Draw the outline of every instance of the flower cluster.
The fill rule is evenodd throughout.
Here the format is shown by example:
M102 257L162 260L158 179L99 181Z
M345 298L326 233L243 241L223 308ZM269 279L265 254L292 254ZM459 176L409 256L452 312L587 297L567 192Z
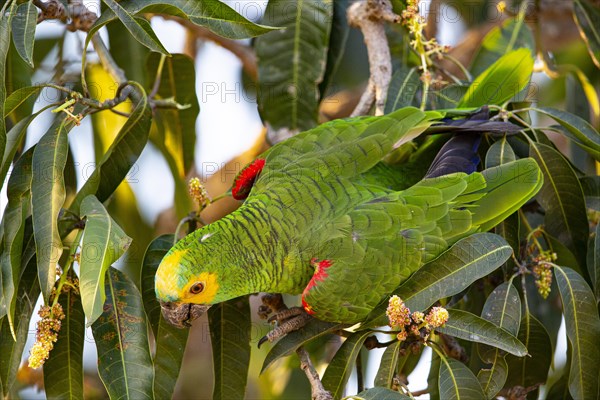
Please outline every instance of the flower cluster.
M545 252L534 258L534 265L532 269L532 272L536 279L535 282L538 292L542 297L542 298L546 299L550 293L551 289L552 279L552 272L551 265L548 263L554 261L558 258L557 257L556 253Z
M432 329L441 327L448 321L449 315L448 311L442 307L433 307L426 316L423 312L417 311L411 314L410 310L398 296L395 295L390 298L387 309L386 314L388 318L390 327L400 330L396 337L400 341L405 341L410 334L414 339L418 339L422 341L427 341Z
M435 55L438 59L442 59L444 53L448 52L450 47L439 44L435 38L426 39L423 32L427 24L425 18L419 14L418 4L418 0L408 0L406 9L402 13L402 23L407 29L410 34L413 38L410 43L411 47L418 53L421 58L421 67L422 71L421 80L428 85L437 83L444 84L441 77L434 77L431 73L428 68L432 64L431 57Z
M58 334L61 328L61 322L65 317L61 304L56 304L52 307L48 306L42 306L37 314L42 318L37 324L37 329L36 340L30 352L28 363L31 368L38 368L42 366L49 356L49 354L58 338Z
M201 211L205 208L210 204L211 200L204 186L201 182L199 178L195 177L189 180L188 187L190 196L197 202L199 207L199 211Z

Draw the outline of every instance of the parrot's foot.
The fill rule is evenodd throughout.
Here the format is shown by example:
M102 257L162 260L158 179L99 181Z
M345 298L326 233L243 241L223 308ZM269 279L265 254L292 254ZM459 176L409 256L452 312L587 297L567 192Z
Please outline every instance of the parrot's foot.
M283 301L283 298L281 294L274 294L268 293L262 296L261 300L263 304L258 308L258 314L261 319L267 319L272 313L276 313L283 309L287 309L287 307Z
M268 318L268 322L276 322L277 326L258 341L258 348L266 341L272 342L286 335L291 332L302 328L312 317L301 307L296 307L288 308L283 301L281 294L266 294L261 298L263 305L259 307L259 316L264 319Z
M269 318L269 321L277 321L278 325L258 341L258 348L266 341L272 342L288 334L305 326L308 321L312 318L309 314L305 312L303 308L299 307L295 307L290 309L286 309Z

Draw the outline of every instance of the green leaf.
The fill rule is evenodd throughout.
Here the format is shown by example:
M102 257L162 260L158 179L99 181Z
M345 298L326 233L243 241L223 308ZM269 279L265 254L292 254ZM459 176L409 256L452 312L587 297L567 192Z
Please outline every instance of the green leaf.
M140 60L146 60L151 51L146 47L136 40L133 36L128 33L127 28L122 24L115 23L106 25L108 36L110 52L116 62L123 70L128 79L137 82L147 82L146 65ZM103 12L102 17L106 14Z
M392 294L400 296L411 311L423 311L440 299L448 297L461 292L478 279L489 274L495 270L509 258L512 252L511 248L502 237L489 233L477 233L459 241L433 261L426 264L418 270ZM367 317L365 321L361 326L362 329L387 325L387 318L385 312L387 308L388 300L384 299Z
M66 317L62 322L58 338L48 360L44 363L44 388L47 397L51 399L83 399L83 351L85 336L85 318L79 294L72 290L68 290L60 294L59 301Z
M113 263L118 260L130 245L131 240L112 219L102 204L95 196L91 195L84 199L81 205L81 213L87 218L81 247L80 266L80 288L83 306L87 320L87 326L91 325L102 313L106 297L104 290L104 280L106 272Z
M37 95L47 86L43 85L38 85L34 86L29 86L17 89L10 94L6 99L4 106L4 118L10 114L18 108L22 104L29 99L32 95Z
M574 114L548 107L542 107L540 108L532 108L532 110L542 113L550 117L560 124L566 131L568 137L581 147L587 150L588 148L596 152L600 152L600 134L588 122Z
M477 379L471 371L462 363L451 358L442 358L440 366L439 377L439 388L440 398L446 400L461 399L459 400L475 399L480 400L486 398Z
M248 295L240 298L230 300L211 307L208 312L213 358L215 381L213 392L213 400L224 399L244 398L250 360L250 343L251 317Z
M41 112L45 111L49 107L45 107L37 112L22 120L15 124L7 134L6 147L4 152L4 156L0 170L0 188L4 181L12 163L14 157L26 134L28 128L30 124Z
M429 394L431 400L440 400L439 385L439 374L440 370L441 358L437 352L432 351L431 361L431 365L427 379Z
M147 316L152 330L155 337L159 336L158 335L159 324L161 319L161 310L155 292L155 274L160 263L170 248L173 246L174 238L173 234L165 234L154 239L149 245L145 252L141 272L141 290L144 307ZM178 330L179 331L188 331L186 330Z
M495 324L466 311L455 309L448 309L450 317L444 326L435 329L436 331L465 340L490 345L520 357L527 355L527 347L514 336L507 331L501 328Z
M552 360L552 345L549 336L543 324L530 314L525 314L522 319L520 326L518 338L527 348L529 356L523 357L517 357L507 354L506 359L508 366L508 377L504 387L508 388L516 386L528 387L546 382L549 367Z
M404 395L396 391L391 390L386 388L378 387L373 387L375 388L368 389L361 392L358 395L349 397L349 400L353 399L372 400L410 400L410 397Z
M111 267L107 272L105 282L106 302L103 313L92 325L92 332L96 343L98 355L98 372L111 398L126 399L154 399L152 391L154 376L148 341L146 316L143 310L141 296L135 285L121 272Z
M558 381L555 382L551 387L546 396L546 400L571 400L573 399L569 392L568 381L568 371L565 371Z
M585 176L580 178L580 182L585 197L586 207L591 208L595 210L600 211L600 176Z
M65 200L64 169L66 163L68 148L67 134L72 125L61 118L56 120L47 132L40 140L34 150L32 163L34 166L31 184L32 210L33 227L35 234L36 251L37 257L38 275L43 297L47 301L55 282L56 276L56 265L63 251L63 247L58 228L58 221L59 213Z
M554 270L557 283L562 300L567 336L572 346L572 358L569 379L569 389L572 396L577 399L596 399L598 394L598 365L600 365L600 349L598 345L600 337L600 321L596 301L590 288L582 277L569 268L556 267Z
M7 13L0 15L0 110L3 110L6 98L6 83L5 83L7 68L7 57L10 49L11 27L11 21L16 9L16 2L13 2ZM3 118L0 122L0 156L4 157L4 153L7 142L5 122Z
M87 195L95 195L102 203L108 199L125 178L137 160L147 143L152 119L152 115L145 92L141 91L139 102L135 106L130 116L119 132L107 151L97 165L95 169L79 191L69 207L74 213L79 214L79 208L82 201Z
M325 389L329 391L334 398L341 398L345 387L350 376L357 357L359 354L365 340L372 333L368 331L364 331L354 333L344 341L329 364L322 378L322 383Z
M190 330L177 328L165 321L161 313L160 306L156 298L154 287L154 277L161 260L172 246L174 237L171 233L159 237L152 241L145 252L141 273L141 285L144 308L155 338L156 350L154 361L155 378L154 383L154 396L159 399L172 397L181 366L184 352Z
M472 74L479 75L494 63L498 59L505 54L515 49L522 48L526 48L533 52L535 48L533 34L525 22L525 8L516 17L506 19L501 26L497 26L488 32L482 42L481 47L475 57L470 70Z
M389 388L391 387L398 365L398 363L402 342L397 341L387 347L382 356L379 368L374 381L375 386L379 386Z
M305 0L295 3L284 0L271 0L268 4L263 22L284 27L284 30L269 33L256 39L255 47L258 59L260 91L258 99L261 115L271 129L275 130L275 137L286 137L303 130L313 128L317 123L319 100L319 85L324 76L333 10L332 0Z
M32 0L30 0L25 3L20 4L12 20L13 41L17 51L23 60L33 68L34 67L33 60L34 39L37 22L37 9Z
M184 110L170 109L158 109L154 114L154 121L156 129L152 131L151 140L163 153L168 152L173 161L172 172L175 179L185 180L186 176L194 164L194 154L196 139L196 122L199 112L199 107L194 85L189 84L194 81L196 75L193 60L184 54L174 54L171 58L165 59L157 94L159 99L172 99L179 104L187 106ZM159 54L151 54L147 61L147 75L152 78L147 85L148 89L153 85L161 59Z
M347 10L349 0L338 0L333 2L333 8L332 23L327 56L326 67L323 79L319 86L320 97L322 98L327 95L327 90L337 78L337 72L343 58L346 49L346 45L350 31L350 28L347 19Z
M404 107L411 106L417 90L421 87L421 83L419 73L416 67L410 68L402 64L397 71L393 75L390 83L385 106L385 114L389 113L393 111Z
M154 32L148 21L142 18L133 16L126 10L115 0L102 0L119 19L136 40L153 51L168 55L170 54L168 52L164 47ZM95 31L93 27L90 31L90 35L94 35Z
M502 284L495 288L493 292L489 295L484 305L481 316L487 320L506 330L513 335L518 334L521 317L521 303L519 294L510 281ZM483 361L491 364L490 368L480 370L477 377L488 399L494 398L503 387L508 375L508 367L503 353L498 350L483 346L478 346L479 353Z
M558 151L551 147L540 143L530 142L530 154L538 163L543 174L544 180L542 187L535 198L545 210L545 230L551 235L555 237L568 248L572 251L579 261L579 265L584 265L587 243L588 225L583 193L576 175L568 162Z
M321 321L317 319L311 319L305 326L300 329L291 332L277 342L271 349L265 358L261 371L261 374L263 372L277 360L282 357L288 356L292 354L301 346L306 343L331 332L337 330L344 328L347 325Z
M473 81L467 92L460 102L459 107L479 107L485 105L500 105L509 100L524 89L529 82L533 69L534 60L529 49L522 48L507 53L500 58Z
M480 370L477 376L477 378L488 400L489 399L494 399L503 387L508 376L508 366L504 356L498 355L494 360L490 368L485 368Z
M6 318L0 319L0 365L0 382L2 380L3 398L6 398L12 387L15 382L18 369L21 363L22 355L28 336L30 320L34 309L35 304L40 294L40 286L38 282L35 257L33 258L23 270L19 283L17 294L17 300L15 314L16 318L14 326L16 335L16 342L11 333L8 322Z
M0 282L9 324L14 336L14 314L16 298L16 291L21 272L21 258L26 220L30 213L30 205L31 197L30 192L32 172L32 164L33 148L22 155L15 165L9 179L7 190L8 203L4 211L0 231L3 236L0 258L0 272L1 278Z
M597 302L600 302L600 224L597 224L595 231L590 237L588 243L587 264L588 272L590 276L593 286Z
M490 168L516 160L515 154L512 148L506 139L506 136L503 136L502 138L493 143L486 154L485 163L486 169Z
M232 39L241 39L258 36L278 28L255 24L245 18L229 6L218 0L204 0L200 1L180 0L127 0L118 2L120 6L131 15L147 13L171 15L189 20L196 25L204 27L221 36ZM98 29L116 18L114 12L108 11L102 14L92 29Z
M481 316L484 319L491 322L507 331L513 335L517 335L519 331L521 316L521 303L519 294L511 282L505 282L495 288L486 301Z
M586 43L590 56L597 67L600 68L600 31L598 25L598 21L600 21L600 8L594 4L586 0L574 0L574 12L575 20L579 28L580 33Z

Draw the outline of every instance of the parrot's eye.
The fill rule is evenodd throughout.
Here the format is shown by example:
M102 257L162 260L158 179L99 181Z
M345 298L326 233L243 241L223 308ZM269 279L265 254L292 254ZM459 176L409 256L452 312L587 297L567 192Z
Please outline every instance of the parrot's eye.
M202 282L198 282L191 286L190 291L193 294L197 294L201 293L204 289L204 285Z

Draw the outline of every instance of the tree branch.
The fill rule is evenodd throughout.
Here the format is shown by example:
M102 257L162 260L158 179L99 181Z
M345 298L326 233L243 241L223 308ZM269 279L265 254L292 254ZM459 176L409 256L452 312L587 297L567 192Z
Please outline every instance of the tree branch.
M333 400L332 395L327 391L326 391L321 382L318 374L314 367L307 351L301 345L296 351L300 359L300 363L301 368L305 373L310 383L312 391L312 400Z
M347 10L349 24L360 29L363 34L365 44L367 48L370 68L370 78L366 89L351 116L363 115L367 113L375 101L375 115L383 115L388 88L391 81L392 69L391 57L384 26L384 22L400 23L401 17L393 12L391 2L387 0L367 0L353 3Z

